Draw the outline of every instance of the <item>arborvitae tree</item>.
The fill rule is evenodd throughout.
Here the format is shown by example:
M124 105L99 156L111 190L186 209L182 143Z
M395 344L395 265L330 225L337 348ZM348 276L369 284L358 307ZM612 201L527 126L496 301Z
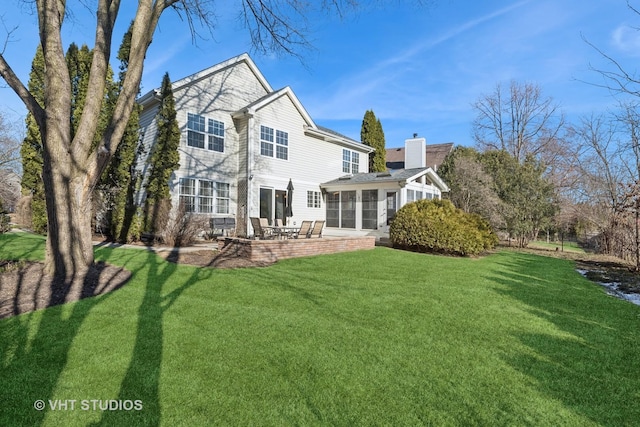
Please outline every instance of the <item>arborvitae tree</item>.
M135 106L122 139L101 180L101 187L106 195L108 207L107 218L110 237L114 240L122 243L139 239L141 230L136 206L134 202L134 195L137 188L139 179L136 173L136 159L138 151L139 135L139 119L140 105ZM120 61L120 71L116 96L126 75L128 65L131 37L131 26L124 36L117 56Z
M75 135L85 105L89 81L89 76L93 54L85 43L80 49L75 43L72 43L67 51L65 58L70 75L71 89L72 94L71 125L72 136ZM102 136L107 125L107 119L112 114L117 96L117 86L113 80L113 70L108 67L103 105L99 119L98 131L94 139L94 145L97 145Z
M25 213L24 205L27 205L26 210L30 212L29 218L31 229L35 232L45 234L47 229L47 217L45 201L44 186L42 176L43 160L41 135L33 115L29 113L26 118L26 135L21 148L21 153L23 173L21 181L22 193L27 198L21 204L23 217ZM42 48L38 46L32 65L28 85L30 92L41 106L43 103L43 98L45 82L44 75L44 60Z
M23 195L28 196L31 223L31 227L35 232L42 233L47 232L47 218L42 170L43 165L42 142L41 135L33 116L29 113L26 118L27 134L21 149L23 168L22 187ZM71 133L75 134L86 99L88 80L92 57L92 51L85 45L80 48L73 42L67 51L65 58L70 75L72 108L69 119L71 123ZM44 59L42 49L38 47L32 65L32 69L30 74L29 89L39 103L43 106L45 83L44 74ZM107 75L107 87L105 95L106 101L103 108L99 127L100 131L96 136L94 143L97 144L106 126L107 120L113 109L114 102L108 99L115 100L113 93L115 88L112 77L113 73L110 69Z
M172 174L179 166L179 156L178 149L180 138L180 132L176 117L175 102L170 81L169 74L165 72L161 88L161 103L157 118L157 134L155 143L150 156L150 170L148 180L145 187L146 192L145 211L145 230L155 234L165 228L171 207L169 180Z
M381 123L372 110L366 110L362 123L361 130L361 141L366 145L373 147L375 151L369 155L369 172L382 172L386 170L386 159L385 138Z

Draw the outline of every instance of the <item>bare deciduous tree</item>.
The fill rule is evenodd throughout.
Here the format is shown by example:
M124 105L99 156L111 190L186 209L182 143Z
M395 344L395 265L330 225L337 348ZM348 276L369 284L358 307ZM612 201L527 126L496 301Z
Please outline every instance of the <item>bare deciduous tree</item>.
M0 112L0 200L4 209L14 210L20 197L20 149L21 143L16 131L17 126L11 122L4 113Z
M507 94L499 83L492 94L484 95L472 105L476 112L476 117L473 123L473 136L480 150L505 150L521 163L529 153L550 164L549 159L557 155L558 142L565 125L564 117L557 104L554 103L552 98L544 98L540 87L531 83L522 84L511 80Z
M83 276L94 260L91 233L91 195L103 170L114 153L123 135L139 89L145 56L161 15L167 10L175 10L187 23L195 36L197 27L212 31L215 18L214 2L209 0L138 0L133 20L128 69L111 118L98 146L92 144L97 131L111 50L114 27L120 11L122 0L97 0L95 5L81 1L82 6L96 10L95 37L85 105L74 136L71 131L69 118L71 114L71 84L63 49L61 32L65 19L72 12L66 8L67 2L58 0L34 0L39 28L40 42L44 53L46 86L42 106L32 95L7 62L3 51L0 55L0 75L22 100L36 121L42 135L44 164L43 177L47 198L48 230L45 261L46 271L68 281ZM298 47L306 44L304 18L313 9L323 8L341 11L356 4L356 0L326 0L317 3L294 0L242 0L239 12L258 50L276 49L282 52L295 52Z

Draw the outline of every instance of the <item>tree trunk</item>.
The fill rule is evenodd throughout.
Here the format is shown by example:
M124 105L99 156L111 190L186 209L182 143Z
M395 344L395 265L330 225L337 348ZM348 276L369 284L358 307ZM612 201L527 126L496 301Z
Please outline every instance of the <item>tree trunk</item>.
M52 168L44 173L44 181L47 197L48 228L45 263L45 271L68 284L79 280L81 282L94 259L91 230L91 192L86 188L85 179L68 157L66 158L52 159Z

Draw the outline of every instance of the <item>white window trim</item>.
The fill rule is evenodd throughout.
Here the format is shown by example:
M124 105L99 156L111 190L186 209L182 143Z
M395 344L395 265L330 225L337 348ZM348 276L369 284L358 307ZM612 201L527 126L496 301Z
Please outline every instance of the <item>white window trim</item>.
M307 208L317 209L321 209L322 207L322 196L321 192L317 191L308 190L307 193Z
M188 197L193 198L193 210L187 210L187 212L206 215L223 214L230 214L231 185L229 183L204 179L189 176L187 177L180 177L178 183L179 203L182 203L183 197ZM182 194L182 184L183 180L194 180L193 194ZM204 196L200 194L201 186L202 181L211 183L212 187L211 195ZM226 197L221 197L219 194L219 185L227 185L227 193ZM226 211L219 211L220 203L222 200L226 201ZM211 210L208 212L202 212L202 206L210 206ZM209 205L201 203L205 199L211 201Z
M187 116L185 124L186 130L186 145L191 148L202 149L213 152L220 153L224 153L226 144L226 125L223 121L201 114L190 112L186 112ZM191 129L189 126L189 115L200 117L204 120L204 131ZM189 144L189 132L193 132L203 136L203 147L195 146ZM211 140L215 138L222 138L222 151L213 149L214 144ZM213 131L216 123L222 126L217 128L222 130L222 135L219 135Z
M342 173L348 173L355 174L360 172L360 153L359 152L343 148L342 157Z
M259 132L260 150L260 155L264 157L269 157L275 159L287 161L289 160L289 132L277 128L269 125L261 124ZM263 139L263 134L262 130L263 128L271 130L273 140ZM263 153L263 144L269 144L271 155ZM284 144L278 141L284 136L286 139ZM282 152L284 152L284 157L278 154L278 148Z

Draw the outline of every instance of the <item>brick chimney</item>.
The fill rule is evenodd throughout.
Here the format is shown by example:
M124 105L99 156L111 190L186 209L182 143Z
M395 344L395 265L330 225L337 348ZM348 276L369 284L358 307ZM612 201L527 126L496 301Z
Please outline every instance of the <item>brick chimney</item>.
M426 168L426 139L415 134L414 133L413 138L405 139L405 169L420 168Z

